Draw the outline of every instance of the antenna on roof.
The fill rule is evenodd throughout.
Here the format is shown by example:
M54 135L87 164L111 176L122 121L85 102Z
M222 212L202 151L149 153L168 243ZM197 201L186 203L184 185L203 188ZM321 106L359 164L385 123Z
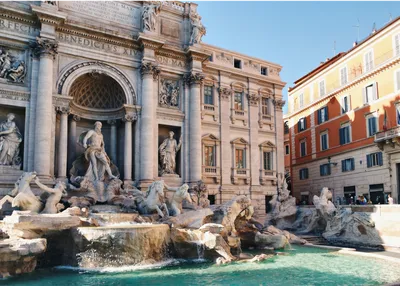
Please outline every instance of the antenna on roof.
M374 21L372 29L372 33L373 35L376 31L376 24Z
M353 25L353 27L357 28L357 42L359 42L359 37L360 25L359 18L357 18L357 25Z
M333 56L337 55L336 54L336 41L334 41L333 46Z
M391 23L392 19L392 15L393 14L389 13L389 18L390 18L389 20Z

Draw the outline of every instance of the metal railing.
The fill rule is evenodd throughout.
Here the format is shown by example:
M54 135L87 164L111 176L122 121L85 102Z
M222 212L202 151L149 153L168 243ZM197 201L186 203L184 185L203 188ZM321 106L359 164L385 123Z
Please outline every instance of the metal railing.
M398 126L393 128L392 128L388 130L379 132L375 134L375 142L378 142L383 141L397 137L400 137L400 126Z

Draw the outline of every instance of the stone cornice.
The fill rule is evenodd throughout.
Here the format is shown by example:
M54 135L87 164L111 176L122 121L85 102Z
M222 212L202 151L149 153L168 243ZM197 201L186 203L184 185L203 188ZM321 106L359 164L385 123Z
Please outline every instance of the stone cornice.
M163 49L161 49L157 51L157 55L163 56L176 59L182 60L186 61L187 59L186 54L181 51L176 50L172 50L161 48Z
M67 16L67 14L60 12L56 10L38 6L34 5L31 5L32 9L32 10L37 16L41 23L46 23L52 25L58 26L59 25L66 20Z
M192 47L190 47L185 50L185 51L189 59L193 61L199 61L203 62L209 58L211 54L207 52L202 50L195 49Z
M34 16L30 13L21 11L21 10L12 9L11 7L0 6L0 17L7 18L13 20L27 23L32 25L35 26L39 23L38 22Z
M142 76L147 75L152 75L154 80L156 80L157 79L160 72L160 70L157 65L151 62L145 62L141 65L140 69Z
M86 31L73 28L75 27L70 27L66 25L64 25L60 27L57 27L56 31L68 34L72 34L74 35L92 39L112 44L119 46L123 46L135 49L140 49L140 45L136 43L134 43L132 39L120 38L116 39L115 37L108 34L98 32L90 31Z
M58 46L58 42L54 40L45 38L37 37L35 42L32 42L31 45L32 51L35 56L43 56L41 55L47 56L51 56L54 58L57 53Z
M141 33L140 33L138 38L137 39L143 49L148 49L157 50L159 49L163 46L165 42L160 40L148 37Z

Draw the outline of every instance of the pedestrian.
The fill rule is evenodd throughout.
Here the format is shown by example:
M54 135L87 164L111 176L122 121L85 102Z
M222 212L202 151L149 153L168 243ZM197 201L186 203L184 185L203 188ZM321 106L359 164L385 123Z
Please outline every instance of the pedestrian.
M391 194L388 194L388 204L391 205L394 203L393 201L393 197L392 199Z

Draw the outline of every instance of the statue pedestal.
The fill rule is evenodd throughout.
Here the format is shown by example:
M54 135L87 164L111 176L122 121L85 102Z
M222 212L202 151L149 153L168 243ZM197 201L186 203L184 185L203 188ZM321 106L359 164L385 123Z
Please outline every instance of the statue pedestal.
M183 184L182 179L179 175L175 174L166 174L162 176L157 178L157 180L162 180L168 185L172 187L177 187L182 185Z

